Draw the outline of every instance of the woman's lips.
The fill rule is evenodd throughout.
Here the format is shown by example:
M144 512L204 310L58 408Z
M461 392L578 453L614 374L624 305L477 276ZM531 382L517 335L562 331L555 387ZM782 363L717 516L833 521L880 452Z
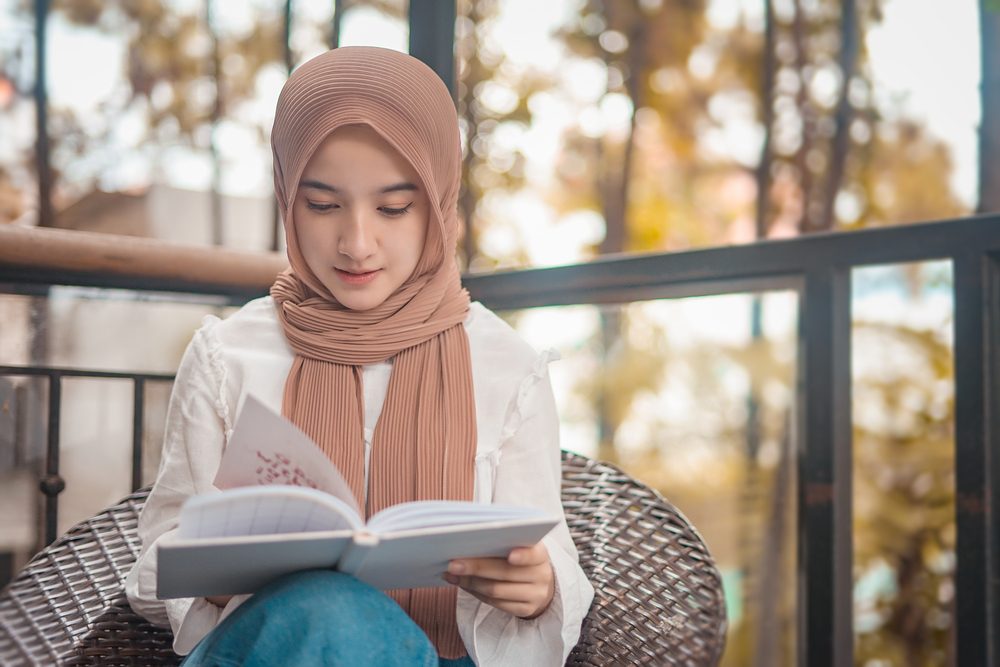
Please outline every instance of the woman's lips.
M340 280L350 285L363 285L372 281L379 273L380 269L366 272L358 273L351 272L335 268L335 272Z

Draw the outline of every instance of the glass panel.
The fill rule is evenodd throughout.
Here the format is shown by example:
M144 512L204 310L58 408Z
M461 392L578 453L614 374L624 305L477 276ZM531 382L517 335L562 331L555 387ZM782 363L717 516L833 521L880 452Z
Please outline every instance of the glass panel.
M64 378L62 384L60 444L60 473L67 483L59 498L58 534L62 534L76 523L92 516L125 496L130 491L132 451L132 382L125 380Z
M659 490L688 517L707 541L724 579L730 622L724 666L793 664L795 652L796 492L795 436L791 430L797 345L797 295L778 291L754 297L745 295L639 302L620 307L580 306L523 310L503 315L537 349L555 348L562 358L549 366L562 421L562 447L615 462L636 478Z
M9 315L0 334L0 364L54 366L106 371L159 373L173 374L191 337L206 315L225 316L237 308L229 306L213 305L209 299L193 296L189 302L182 301L182 296L170 297L119 290L53 287L48 298L0 294L0 315Z
M4 508L0 515L0 581L5 581L20 569L35 552L40 544L42 533L42 497L37 483L44 470L46 431L47 382L43 379L18 376L0 376L0 508Z
M166 415L172 386L170 382L147 381L145 387L144 416L142 443L143 451L142 467L140 487L150 485L155 481L161 458Z
M47 302L45 298L0 293L0 322L4 323L0 330L0 365L29 365L32 361L44 358L44 337L36 334L45 330L47 319Z
M950 263L934 263L872 267L853 271L853 297L854 559L854 626L856 638L856 665L954 665L954 579L955 559L953 306Z
M174 373L192 335L207 314L223 317L236 308L214 306L197 303L180 303L145 299L139 294L109 290L82 290L57 287L50 298L49 360L52 365L121 370Z

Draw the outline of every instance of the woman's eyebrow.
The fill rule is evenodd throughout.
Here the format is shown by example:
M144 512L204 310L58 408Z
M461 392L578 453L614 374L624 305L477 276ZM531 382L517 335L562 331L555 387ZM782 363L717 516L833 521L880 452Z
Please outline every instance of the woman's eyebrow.
M316 180L308 179L300 182L300 188L306 188L322 190L335 194L342 194L342 190L332 185ZM418 191L418 187L414 184L410 182L401 182L395 184L389 185L378 190L378 194L385 194L408 191L414 192Z
M408 191L412 191L414 192L418 190L417 186L415 184L408 182L402 182L400 183L394 184L381 189L378 193L385 194L395 192Z
M300 188L308 188L322 190L337 194L341 192L339 189L331 185L315 180L304 180L300 182Z

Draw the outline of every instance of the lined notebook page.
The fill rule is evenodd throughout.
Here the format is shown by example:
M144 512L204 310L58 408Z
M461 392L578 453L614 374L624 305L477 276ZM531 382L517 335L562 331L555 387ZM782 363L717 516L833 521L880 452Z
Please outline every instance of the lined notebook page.
M204 538L320 531L353 530L361 527L360 519L353 510L339 499L313 489L280 485L271 485L228 490L226 494L212 494L193 497L186 501L180 513L178 535L182 538Z

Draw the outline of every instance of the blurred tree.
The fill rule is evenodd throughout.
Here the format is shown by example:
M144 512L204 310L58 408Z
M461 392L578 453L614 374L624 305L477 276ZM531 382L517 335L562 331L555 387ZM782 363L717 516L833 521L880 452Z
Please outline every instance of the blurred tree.
M109 3L92 0L56 0L51 9L74 25L113 35L126 35L126 57L121 65L129 94L101 103L101 122L83 125L71 109L53 108L49 126L55 161L53 184L57 202L65 203L93 189L103 170L122 158L99 149L107 143L117 120L130 108L144 109L147 128L141 143L179 143L212 150L212 126L255 95L256 75L268 64L281 62L283 38L281 21L263 14L244 33L223 35L208 29L205 17L156 0L117 0ZM33 8L23 2L17 11L30 16ZM75 174L72 182L66 182L62 176L70 170ZM213 181L218 188L218 175Z
M705 119L705 92L690 73L688 63L696 49L704 42L707 30L704 0L677 2L628 0L587 0L581 9L577 20L567 25L562 35L571 52L580 58L601 60L606 73L606 92L595 109L604 114L614 113L612 104L623 95L627 101L628 108L624 131L607 131L596 137L579 125L567 138L563 164L584 162L587 166L583 179L574 176L581 173L578 163L574 169L559 171L577 198L562 201L563 208L598 206L607 230L597 250L600 254L657 249L639 244L646 237L630 235L629 221L630 187L637 178L635 163L638 148L636 138L641 111L647 108L663 120L660 139L680 160L670 167L685 170L694 157L698 125ZM589 186L582 189L575 187L589 177Z
M463 140L462 191L458 210L466 226L461 249L467 269L481 270L495 263L497 258L489 258L479 246L478 235L480 215L479 208L488 193L493 195L514 190L524 184L525 158L522 147L494 139L500 134L519 135L525 130L532 116L528 103L534 93L552 87L552 82L538 72L520 72L511 67L503 51L494 41L490 34L499 10L498 0L461 0L457 7L456 43L457 101Z
M706 23L705 2L698 0L683 3L628 0L588 0L581 9L577 20L566 27L562 36L572 53L581 58L601 60L606 74L603 114L607 115L615 100L624 97L628 103L624 132L608 131L592 139L581 126L567 138L566 162L586 161L590 165L583 173L593 180L580 190L582 199L563 201L565 207L598 206L605 224L605 234L597 249L602 254L651 249L637 244L637 238L630 238L628 227L630 188L634 180L639 110L650 109L677 122L665 124L682 144L689 143L693 133L682 132L684 127L693 127L701 105L686 105L687 99L663 95L652 85L651 72L683 72L694 49L703 39ZM621 420L640 383L625 383L614 392L607 386L599 387L595 397L599 434L599 458L616 460L614 437ZM600 336L605 368L611 373L616 364L627 363L627 354L617 349L622 326L619 310L603 309ZM560 171L575 179L582 171L576 166ZM680 109L687 109L688 113L676 113Z
M527 154L533 149L524 138L533 117L532 106L536 94L552 90L557 81L542 69L518 67L508 58L504 46L493 33L502 7L500 0L459 0L456 33L457 86L458 108L463 139L463 177L459 212L466 225L461 250L466 267L473 271L484 271L502 265L522 265L530 263L528 249L523 241L505 255L482 246L481 236L493 223L484 209L504 195L514 193L526 184Z

